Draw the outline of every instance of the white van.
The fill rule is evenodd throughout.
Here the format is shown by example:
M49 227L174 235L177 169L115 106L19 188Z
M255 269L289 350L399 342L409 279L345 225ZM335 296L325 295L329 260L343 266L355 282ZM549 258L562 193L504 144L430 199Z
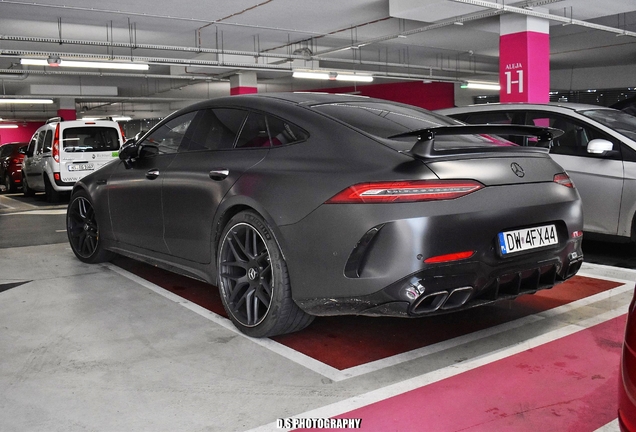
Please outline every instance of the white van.
M120 126L116 122L109 120L86 121L80 120L64 121L60 116L49 120L34 133L27 149L22 168L22 176L23 192L25 196L33 196L35 192L44 191L49 202L58 202L61 193L70 192L75 182L91 172L111 161L117 159L119 150L123 142L123 136Z

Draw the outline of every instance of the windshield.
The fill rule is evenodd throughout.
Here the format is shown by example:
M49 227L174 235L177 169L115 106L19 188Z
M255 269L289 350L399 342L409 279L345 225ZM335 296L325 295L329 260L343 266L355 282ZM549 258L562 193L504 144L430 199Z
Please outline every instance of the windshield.
M341 121L372 135L385 139L397 134L424 129L443 126L464 124L458 121L445 116L414 107L409 107L388 102L378 102L366 101L362 102L337 103L318 105L312 107L318 111L331 116ZM446 149L462 147L475 147L510 146L514 144L502 139L496 139L490 136L470 135L463 135L459 136L440 136L435 139L435 147L439 149ZM417 138L409 137L386 141L390 146L398 150L410 150Z
M589 110L579 111L579 113L600 123L636 141L636 117L615 109L591 109Z
M86 127L68 128L64 129L62 140L64 151L69 152L117 151L120 147L118 131L112 127L95 127Z

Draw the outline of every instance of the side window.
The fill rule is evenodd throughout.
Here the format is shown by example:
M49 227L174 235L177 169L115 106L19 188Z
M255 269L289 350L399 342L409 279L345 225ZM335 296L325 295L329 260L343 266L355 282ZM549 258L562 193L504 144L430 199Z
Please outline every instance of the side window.
M238 135L244 123L247 116L247 112L242 110L219 108L217 109L206 109L199 111L178 151L214 150L219 150L232 149Z
M141 144L148 144L157 146L158 150L158 154L168 154L177 152L182 141L186 135L189 127L198 112L194 111L182 115L162 124L149 135L145 139Z
M618 151L618 146L613 139L605 134L578 121L559 114L547 112L529 112L527 118L527 124L544 127L550 127L563 130L564 134L554 140L550 152L554 154L573 155L587 157L599 157L587 153L587 145L591 140L601 138L614 142L614 149Z
M36 147L36 152L37 154L41 154L43 149L44 139L46 132L47 131L43 130L38 133Z
M464 121L471 124L512 124L512 113L501 111L495 111L493 112L484 112L472 113L468 115Z
M27 152L29 152L32 154L36 153L35 152L35 148L36 146L38 133L37 133L35 134L34 134L27 148Z
M275 117L268 116L267 120L269 131L271 138L271 144L274 146L289 144L296 142L307 140L307 134L299 128L280 119Z
M270 139L267 127L267 123L265 115L257 113L250 112L245 123L235 147L238 148L249 148L270 147Z
M46 133L44 139L43 147L43 151L44 153L51 152L52 140L53 133L50 129L46 131Z
M250 112L235 147L238 148L252 148L278 146L301 141L307 139L307 134L301 129L278 118L257 113Z

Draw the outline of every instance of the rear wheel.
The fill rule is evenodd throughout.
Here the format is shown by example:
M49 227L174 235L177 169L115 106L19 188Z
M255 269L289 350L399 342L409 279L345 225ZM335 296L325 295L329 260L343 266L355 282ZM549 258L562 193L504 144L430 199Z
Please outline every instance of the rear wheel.
M48 178L49 177L45 174L44 173L44 178L45 190L46 200L50 203L56 203L60 201L60 193L54 189Z
M28 183L26 179L26 177L23 172L22 175L22 183L23 193L25 197L32 197L35 195L35 191L28 186Z
M97 263L107 261L113 258L114 254L104 249L100 236L99 226L91 199L85 191L81 190L72 195L67 212L67 231L69 242L74 253L81 261L88 263Z
M4 184L6 188L6 191L10 193L15 193L17 188L13 181L12 182L11 175L7 172L5 172Z
M313 321L314 317L301 310L292 299L290 282L286 263L269 227L261 216L249 210L237 214L227 224L222 234L218 250L218 258L219 288L224 307L233 323L244 333L253 337L268 337L280 334L289 333L303 329Z

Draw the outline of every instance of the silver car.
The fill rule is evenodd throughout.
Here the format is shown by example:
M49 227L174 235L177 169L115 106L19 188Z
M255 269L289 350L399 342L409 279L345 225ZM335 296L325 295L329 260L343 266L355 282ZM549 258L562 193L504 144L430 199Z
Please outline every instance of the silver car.
M561 103L557 104L519 104L488 104L444 109L437 112L471 124L513 124L547 126L564 130L564 134L553 141L550 154L557 163L564 167L574 182L583 200L584 218L584 228L585 232L616 236L620 240L636 241L636 117L617 110L591 105ZM521 145L534 145L530 139L510 136L506 138Z

